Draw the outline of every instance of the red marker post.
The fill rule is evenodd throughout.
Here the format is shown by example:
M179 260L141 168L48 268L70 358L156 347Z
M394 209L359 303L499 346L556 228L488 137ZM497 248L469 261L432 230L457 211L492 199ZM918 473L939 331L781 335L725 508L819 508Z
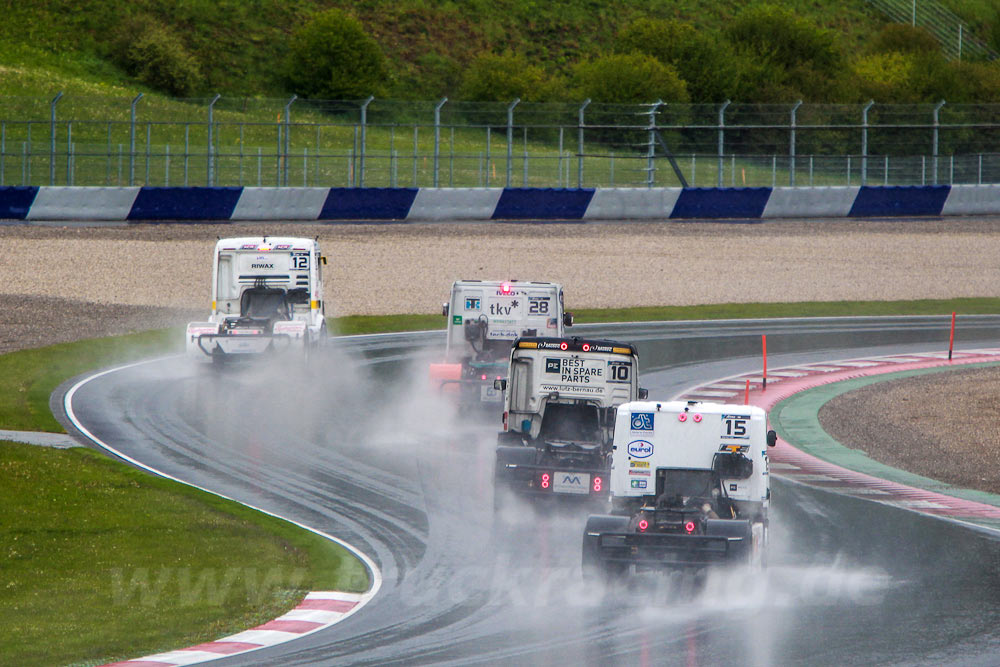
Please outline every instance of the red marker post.
M952 360L955 330L956 314L953 310L951 321L950 339L948 357L949 361Z
M745 405L749 404L750 379L746 379L745 394Z
M763 370L762 387L762 391L766 390L767 378L767 354L766 333L762 337L763 359Z

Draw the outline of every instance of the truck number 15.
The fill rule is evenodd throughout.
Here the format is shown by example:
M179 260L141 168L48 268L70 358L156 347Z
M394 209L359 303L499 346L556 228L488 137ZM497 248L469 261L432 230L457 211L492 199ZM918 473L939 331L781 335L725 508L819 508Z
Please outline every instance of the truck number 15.
M723 437L732 438L748 438L748 433L747 426L748 418L729 415L723 415Z

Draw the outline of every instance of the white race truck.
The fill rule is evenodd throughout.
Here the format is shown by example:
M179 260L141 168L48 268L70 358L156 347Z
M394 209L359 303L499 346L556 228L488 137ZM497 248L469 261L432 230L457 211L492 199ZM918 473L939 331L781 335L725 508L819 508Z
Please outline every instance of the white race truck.
M496 387L505 391L504 431L499 434L495 470L495 500L500 506L506 494L586 500L603 500L607 499L616 407L646 395L638 386L638 355L633 345L614 341L570 338L524 337L516 340L511 351L508 378L495 381Z
M545 336L562 337L566 326L572 326L573 314L564 312L562 287L558 284L532 281L500 281L460 280L453 284L449 302L443 304L443 314L448 317L446 359L444 363L431 364L430 375L432 383L446 393L459 393L464 403L500 403L502 394L494 389L494 380L505 376L512 342L520 336Z
M220 239L215 246L212 285L212 309L208 321L188 323L186 335L187 355L195 360L220 362L228 360L256 358L263 353L290 350L306 352L326 335L321 269L325 261L316 240L304 238L264 236Z
M765 411L754 406L677 401L665 402L642 401L621 405L617 411L610 488L612 514L590 516L584 530L582 564L585 577L623 575L632 565L638 569L705 568L715 564L762 564L766 547L770 498L767 447L775 445L776 432L767 430Z

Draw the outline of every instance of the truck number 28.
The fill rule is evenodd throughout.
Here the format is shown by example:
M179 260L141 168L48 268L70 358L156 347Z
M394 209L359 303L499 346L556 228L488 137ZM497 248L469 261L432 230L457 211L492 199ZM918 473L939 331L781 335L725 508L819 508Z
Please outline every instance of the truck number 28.
M529 314L531 315L548 314L549 310L549 301L546 299L542 300L531 300L529 303Z

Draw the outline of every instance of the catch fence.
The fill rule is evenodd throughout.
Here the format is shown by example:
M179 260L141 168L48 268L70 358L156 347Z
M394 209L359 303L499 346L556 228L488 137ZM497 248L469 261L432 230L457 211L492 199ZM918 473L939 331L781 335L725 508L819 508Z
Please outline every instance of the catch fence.
M0 97L0 185L151 186L398 187L600 187L979 184L1000 182L1000 105L885 105L872 102L861 105L771 105L728 103L716 105L567 103L561 104L375 100L335 101L222 98L187 100L58 97L51 99Z

